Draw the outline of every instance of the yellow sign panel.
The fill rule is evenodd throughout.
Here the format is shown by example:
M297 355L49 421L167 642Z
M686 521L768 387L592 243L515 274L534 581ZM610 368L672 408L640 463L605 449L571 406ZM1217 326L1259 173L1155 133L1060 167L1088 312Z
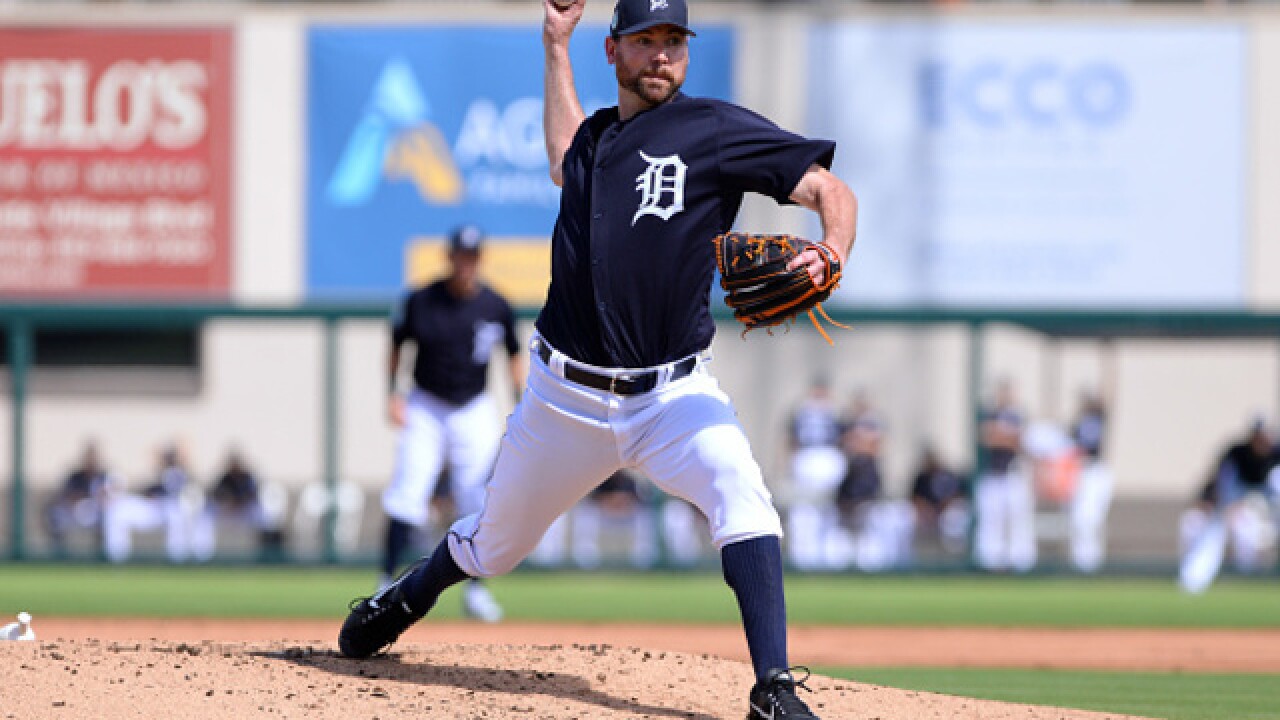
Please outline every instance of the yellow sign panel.
M545 301L550 278L550 242L544 238L487 238L483 247L480 269L481 279L515 306L541 306ZM413 238L406 247L405 277L408 287L418 287L448 275L447 241L440 237Z

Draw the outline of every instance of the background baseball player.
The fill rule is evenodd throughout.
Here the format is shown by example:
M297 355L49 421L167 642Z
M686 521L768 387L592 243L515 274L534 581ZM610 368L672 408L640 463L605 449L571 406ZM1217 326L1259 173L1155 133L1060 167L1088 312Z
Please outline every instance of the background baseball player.
M383 507L389 519L382 566L382 587L389 583L416 530L426 525L433 490L444 463L448 461L454 504L460 517L480 510L486 481L492 468L500 435L500 419L493 400L485 391L491 350L501 342L508 352L511 383L518 393L524 379L513 313L507 301L477 278L483 241L481 229L469 225L456 229L449 237L449 275L406 295L391 321L392 340L388 371L391 384L388 409L391 422L401 429L392 482L383 494ZM503 611L486 588L476 579L463 590L464 610L470 615L489 622L500 620ZM396 390L403 344L414 342L413 389L405 395Z
M994 405L984 410L980 427L981 464L975 487L976 523L974 545L975 559L982 569L1000 571L1012 569L1019 572L1029 571L1035 565L1037 554L1034 520L1035 497L1030 479L1018 460L1022 449L1023 432L1026 424L1023 413L1016 407L1014 389L1006 379L997 386Z
M627 560L631 566L638 568L652 567L658 561L660 554L657 519L643 494L642 485L643 479L634 471L624 468L615 472L570 511L572 522L572 537L571 552L574 563L579 567L591 569L600 567L604 558L602 543L609 530L623 530L628 538Z
M119 564L130 559L133 547L133 534L138 531L164 531L166 555L171 562L182 563L192 558L192 540L198 524L197 520L202 511L202 495L194 485L182 452L176 442L163 446L158 455L158 470L154 481L140 492L130 492L118 486L109 492L103 515L104 547L108 560Z
M836 536L840 531L840 520L835 501L836 491L845 475L846 459L840 445L843 427L826 378L817 376L812 382L807 396L792 413L789 425L788 442L792 488L792 497L787 516L787 547L790 560L796 568L804 570L835 569L842 565L843 558L838 556Z
M1256 572L1261 569L1267 548L1276 542L1276 502L1280 492L1280 450L1265 419L1260 417L1253 420L1244 439L1230 445L1221 456L1195 502L1180 518L1180 541L1182 552L1178 582L1184 591L1197 594L1209 589L1219 572L1229 544L1232 548L1233 564L1241 572Z
M799 137L744 109L721 101L688 97L678 92L688 68L690 31L685 1L618 0L604 51L617 76L619 104L586 117L574 88L568 41L583 12L581 2L562 7L544 0L545 95L544 128L552 178L562 189L560 210L552 238L552 279L533 341L528 389L510 418L482 510L453 524L445 543L383 592L355 604L339 635L339 647L346 656L366 657L384 648L430 610L444 589L468 578L509 573L535 546L553 520L620 467L635 467L666 491L689 500L707 517L727 582L737 597L757 683L749 695L750 717L783 720L815 718L796 692L798 683L789 670L779 519L734 409L708 369L708 348L715 330L708 293L716 261L711 239L728 230L748 190L805 206L819 215L827 248L806 250L788 263L808 271L814 287L828 287L853 244L857 202L847 186L829 172L835 144Z
M70 532L79 529L93 530L95 547L101 551L103 543L103 522L104 508L109 499L110 494L124 484L120 478L105 468L96 441L90 440L85 444L80 461L66 477L62 486L52 498L45 511L46 527L53 545L53 552L60 557L66 555Z
M1103 564L1106 548L1106 521L1112 498L1114 482L1112 473L1103 456L1107 425L1107 410L1101 396L1094 392L1086 392L1082 396L1079 414L1071 429L1071 437L1080 460L1080 470L1069 508L1070 526L1070 553L1072 565L1081 572L1096 573Z
M637 473L624 468L613 474L568 512L555 520L527 559L533 564L545 567L561 566L570 558L577 567L594 568L603 564L605 535L622 531L627 535L626 559L634 567L651 567L660 561L681 567L690 567L704 559L703 537L705 533L705 523L694 507L682 499L668 496L655 498L652 483Z
M922 538L935 539L944 551L952 553L962 553L967 546L970 517L967 486L963 477L944 462L936 450L929 444L923 448L914 477L910 497L915 513L913 525L917 541Z
M860 389L854 396L850 410L845 420L842 447L847 459L846 472L836 492L836 501L843 525L852 538L850 558L859 570L871 572L883 571L910 562L914 527L914 514L910 502L886 496L881 459L888 426L866 391Z

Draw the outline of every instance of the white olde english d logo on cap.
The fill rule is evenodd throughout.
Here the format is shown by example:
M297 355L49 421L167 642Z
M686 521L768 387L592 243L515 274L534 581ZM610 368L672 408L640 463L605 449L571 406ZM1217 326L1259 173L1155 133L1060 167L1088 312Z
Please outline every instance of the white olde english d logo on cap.
M669 9L668 0L650 0L650 11L651 13L661 9Z

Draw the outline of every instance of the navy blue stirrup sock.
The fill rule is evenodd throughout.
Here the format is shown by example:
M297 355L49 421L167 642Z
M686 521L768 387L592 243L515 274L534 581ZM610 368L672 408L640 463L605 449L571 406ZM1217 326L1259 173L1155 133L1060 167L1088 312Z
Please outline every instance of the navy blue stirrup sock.
M414 530L413 526L396 519L390 519L385 540L385 544L382 568L383 573L388 579L394 578L401 559L409 545Z
M736 595L755 673L758 680L764 680L770 670L788 668L786 613L781 550L779 538L775 536L763 536L723 546L721 554L724 579Z
M411 607L417 612L426 613L432 608L440 596L448 587L470 578L457 564L450 554L447 536L439 544L428 561L412 571L402 584L406 599Z

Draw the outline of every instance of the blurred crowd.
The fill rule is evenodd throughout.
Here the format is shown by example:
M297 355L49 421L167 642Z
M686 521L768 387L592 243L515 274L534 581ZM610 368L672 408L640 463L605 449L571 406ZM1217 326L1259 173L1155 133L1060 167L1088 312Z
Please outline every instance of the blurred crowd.
M921 450L902 498L887 493L881 453L888 437L886 423L865 391L856 392L845 410L836 401L826 380L818 377L789 419L789 463L784 502L789 560L797 569L835 571L851 569L872 572L930 564L952 566L970 564L983 571L1026 573L1038 567L1041 540L1052 539L1063 544L1068 565L1080 573L1097 573L1106 561L1107 525L1116 480L1106 460L1108 405L1096 391L1083 391L1070 425L1028 420L1011 382L1000 382L979 418L976 462L973 468L956 468L927 443ZM1180 518L1182 588L1199 593L1212 583L1228 555L1238 573L1259 573L1273 568L1280 514L1280 450L1274 430L1260 417L1252 421L1244 438L1232 441L1215 462L1198 495Z
M905 498L891 498L886 492L882 459L887 433L886 422L865 391L856 392L846 410L834 398L827 378L814 379L807 394L790 416L787 443L789 462L785 499L786 545L790 561L797 569L835 571L853 568L870 572L912 566L919 548L925 547L952 556L961 556L967 546L972 513L968 475L950 466L932 446L922 448Z
M868 392L858 390L844 407L835 399L828 380L818 378L787 419L786 474L774 483L786 529L784 544L790 566L803 571L882 571L924 567L974 567L991 572L1028 572L1037 566L1041 539L1061 539L1070 567L1085 574L1101 570L1106 558L1106 529L1115 481L1106 461L1107 407L1097 393L1083 392L1073 422L1067 427L1027 420L1011 383L1000 383L979 419L979 458L974 468L957 468L929 444L921 448L900 497L888 492L881 458L890 432ZM137 534L150 534L171 562L207 562L217 554L219 538L252 533L262 558L282 557L286 521L284 488L261 481L238 449L231 449L207 486L195 481L177 443L159 448L154 476L132 485L108 468L96 444L90 441L44 509L44 522L55 556L67 556L72 535L89 535L101 556L115 563L131 559ZM1280 511L1280 439L1265 418L1257 417L1214 458L1200 488L1179 517L1180 584L1188 593L1204 592L1227 564L1238 573L1266 573L1275 567ZM663 494L640 474L623 469L554 523L528 561L535 566L594 568L606 565L694 567L712 559L704 520L690 503ZM446 471L431 498L430 523L417 544L429 548L456 516Z
M253 532L264 555L279 553L283 542L283 500L276 485L263 485L237 449L230 449L211 486L206 489L195 481L178 443L165 445L158 451L155 473L142 487L134 487L107 466L95 441L86 442L78 462L45 507L44 520L55 556L67 556L73 535L88 534L100 555L113 562L125 562L133 556L135 535L143 533L159 536L169 562L209 562L217 552L218 538L228 532Z

